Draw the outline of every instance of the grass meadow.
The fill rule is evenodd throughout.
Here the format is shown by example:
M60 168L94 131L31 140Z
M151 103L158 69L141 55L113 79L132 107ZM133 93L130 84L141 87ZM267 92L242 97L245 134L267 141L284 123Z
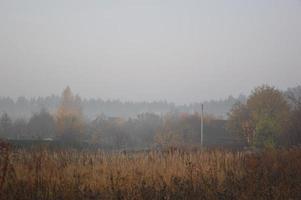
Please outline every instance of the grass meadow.
M249 152L237 152L222 150L201 150L188 151L173 149L162 151L136 152L124 152L106 153L101 151L53 150L42 148L12 150L2 145L0 162L0 200L24 200L31 199L42 200L65 199L69 200L82 199L241 199L301 199L301 149L297 148L270 150L255 153Z

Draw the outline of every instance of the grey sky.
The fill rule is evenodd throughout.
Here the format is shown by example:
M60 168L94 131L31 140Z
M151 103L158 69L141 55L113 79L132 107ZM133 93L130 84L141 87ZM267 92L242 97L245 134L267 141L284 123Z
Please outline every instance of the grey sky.
M232 94L247 93L255 86L265 83L273 85L281 89L301 84L301 0L127 0L53 0L49 1L39 0L0 0L0 96L43 96L60 93L67 84L76 92L85 97L97 97L126 100L167 100L179 103L186 103L209 99L218 99Z

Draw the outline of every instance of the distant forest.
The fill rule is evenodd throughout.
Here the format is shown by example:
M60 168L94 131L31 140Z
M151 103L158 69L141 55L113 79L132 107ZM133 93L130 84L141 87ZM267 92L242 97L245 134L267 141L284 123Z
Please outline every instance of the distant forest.
M217 100L213 100L182 105L178 105L166 101L142 102L123 102L119 100L104 100L100 98L98 99L82 99L81 102L82 110L84 115L87 120L92 120L99 116L116 117L122 117L124 118L135 117L139 114L144 113L153 113L159 115L163 115L167 113L185 113L192 114L201 111L201 104L204 103L204 112L208 115L214 116L215 118L226 119L228 113L234 104L238 102L242 103L246 101L246 95L240 95L239 97L235 98L231 96L225 99ZM29 99L24 97L20 97L15 100L9 97L0 97L0 113L6 113L13 119L29 119L34 114L39 112L44 109L51 113L55 112L61 100L61 97L57 95L51 95L53 96L33 98ZM294 92L296 96L300 96L301 86L287 89L284 93Z
M188 113L190 114L201 111L201 102L197 103L193 103L186 105L178 105L165 101L143 102L123 102L119 100L88 99L81 99L82 112L87 120L92 120L99 116L116 117L122 117L124 118L135 117L139 114L144 113L153 113L159 115L163 115L167 113ZM40 112L40 110L44 109L51 113L55 112L61 100L60 96L53 95L46 97L41 97L28 99L24 97L20 97L15 100L9 97L0 97L0 113L6 113L13 119L29 119L34 114ZM243 95L241 95L237 98L230 96L228 98L221 100L212 100L203 102L204 106L204 111L207 115L211 115L215 117L224 119L231 108L237 101L243 102L247 98Z

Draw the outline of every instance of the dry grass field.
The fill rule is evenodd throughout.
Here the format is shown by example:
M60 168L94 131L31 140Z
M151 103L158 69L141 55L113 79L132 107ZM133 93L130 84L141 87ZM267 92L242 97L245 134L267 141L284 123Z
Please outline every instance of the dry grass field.
M194 151L187 152L178 150L172 150L164 152L112 153L80 151L70 150L50 151L46 149L19 150L9 151L2 146L0 165L0 200L18 200L35 199L39 200L64 199L72 200L79 199L241 199L301 199L301 148L296 148L277 150L268 150L258 153L229 152L218 150Z

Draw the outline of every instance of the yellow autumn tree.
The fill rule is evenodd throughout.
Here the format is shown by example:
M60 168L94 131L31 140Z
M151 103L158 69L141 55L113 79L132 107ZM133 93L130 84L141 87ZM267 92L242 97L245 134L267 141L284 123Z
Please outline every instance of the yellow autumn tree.
M80 139L80 138L83 133L83 127L84 127L82 111L81 106L81 100L79 96L74 96L69 86L63 91L60 104L57 110L56 115L57 133L59 138L65 140L72 141Z
M286 131L289 117L289 106L285 97L282 92L278 90L273 87L267 85L263 85L254 89L244 105L240 103L235 105L230 112L227 126L229 131L243 135L244 135L249 145L260 147L272 147L276 146L281 143L281 138Z

